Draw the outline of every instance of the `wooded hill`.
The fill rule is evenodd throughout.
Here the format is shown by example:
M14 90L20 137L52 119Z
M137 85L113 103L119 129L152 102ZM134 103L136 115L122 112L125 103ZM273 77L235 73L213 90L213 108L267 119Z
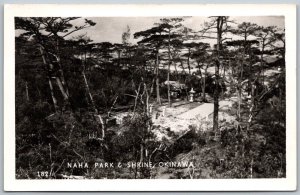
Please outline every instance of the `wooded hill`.
M161 172L145 168L130 170L119 170L69 169L65 167L66 162L138 162L175 160L184 154L191 159L196 159L197 168L191 173L172 169L170 178L226 178L285 177L285 31L274 26L267 27L245 22L238 25L227 16L210 17L199 32L183 26L184 18L162 18L160 22L145 30L132 34L139 41L135 44L130 43L131 32L129 26L121 35L123 43L95 42L86 35L82 35L70 38L73 33L78 31L84 33L85 29L97 25L91 20L85 19L81 26L75 26L71 23L79 18L44 17L40 18L15 18L15 28L23 33L15 38L16 78L16 178L41 178L36 172L48 171L50 178L61 178L61 175L79 175L89 178L153 178ZM192 87L196 92L196 101L214 103L212 128L204 131L191 125L186 134L178 136L170 133L171 139L157 140L154 130L151 107L165 105L170 108L178 100L172 95L174 90L169 81L175 81L185 86L180 92L183 100L187 98ZM236 100L229 112L235 119L236 123L226 124L219 119L219 102L226 98ZM122 125L113 123L116 113L130 113L122 119ZM214 39L217 44L211 45L205 42L206 39ZM241 38L236 40L230 39L234 35Z

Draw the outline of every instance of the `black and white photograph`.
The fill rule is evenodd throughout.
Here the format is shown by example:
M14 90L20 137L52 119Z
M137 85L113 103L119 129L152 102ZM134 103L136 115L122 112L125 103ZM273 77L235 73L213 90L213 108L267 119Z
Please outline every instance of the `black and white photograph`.
M289 98L287 94L286 31L286 15L259 15L243 16L227 14L218 15L214 13L206 16L197 15L131 16L71 16L13 16L14 60L14 108L14 135L14 179L19 180L56 180L62 182L72 180L150 180L163 179L167 180L246 179L287 179L287 116L287 105Z

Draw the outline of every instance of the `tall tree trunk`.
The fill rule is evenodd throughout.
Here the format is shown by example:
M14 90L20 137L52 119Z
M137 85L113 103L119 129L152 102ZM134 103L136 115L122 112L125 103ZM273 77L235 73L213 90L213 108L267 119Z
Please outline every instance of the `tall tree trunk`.
M181 65L182 69L182 75L183 73L184 75L184 84L186 84L186 79L187 81L186 77L186 73L183 63L182 59L179 58L180 60ZM188 102L189 100L189 96L187 90L188 89L185 89L186 99ZM182 76L181 74L181 79L182 77Z
M54 106L55 112L59 111L58 110L57 100L56 99L54 93L52 82L50 77L48 77L48 81L51 95Z
M245 50L244 48L241 62L240 68L241 67L240 77L238 85L238 121L241 122L241 110L242 94L242 88L243 72L243 68L244 60Z
M54 78L56 79L56 82L62 94L65 101L66 101L70 98L69 97L63 86L62 82L59 77Z
M53 54L53 55L56 59L59 66L59 71L60 75L59 76L61 81L63 92L61 89L62 93L68 94L66 95L69 96L69 93L68 88L65 80L64 73L62 67L60 55L59 44L59 39L57 39L56 44L57 42L56 47L56 49L57 55Z
M207 102L206 97L206 79L207 73L208 65L206 65L205 70L204 76L203 79L202 94L203 92L203 101L206 102Z
M237 113L238 117L238 121L240 121L241 117L241 97L242 99L241 94L241 85L239 82L238 87L238 109Z
M263 55L265 47L265 41L263 38L262 43L262 49L260 57L260 65L261 67L260 68L259 77L263 77L261 79L261 83L264 87L264 75L263 64L264 66L263 59Z
M182 73L186 74L184 66L182 59L178 58L180 59L180 64L182 68L182 72L180 73L184 74Z
M249 76L250 74L248 81L248 96L251 95L252 83L252 64L250 60L249 69Z
M160 94L159 79L159 49L157 49L156 60L156 88L157 98L157 102L160 106L161 104Z
M214 99L214 103L213 122L213 129L215 133L216 136L217 134L219 129L218 122L219 104L219 70L221 58L220 60L220 54L222 45L222 33L224 20L225 19L221 16L217 18L217 58L215 68L215 82Z
M150 116L151 112L150 114L149 98L149 95L147 87L147 83L146 85L145 80L143 84L144 84L144 90L146 95L145 100L145 104L147 116Z
M253 89L252 83L253 79L252 72L252 63L251 59L253 58L253 55L251 51L251 46L250 46L247 48L248 50L250 60L249 65L249 76L250 74L248 81L248 97L250 94L252 98L252 87Z
M170 71L169 73L170 69L170 63L168 66L167 80L168 84L167 83L168 97L168 103L170 108L172 104L171 101L170 86L170 82L169 84L170 78Z
M144 158L143 159L144 155L144 145L142 144L140 144L140 158L139 162L142 163Z
M84 81L85 88L89 98L90 102L92 106L92 107L97 114L98 112L98 110L96 109L92 94L91 94L88 83L86 77L84 69L82 72L82 76Z
M245 33L244 38L243 50L241 63L240 65L241 69L239 82L238 86L239 84L238 91L238 121L241 122L241 111L242 95L243 90L242 92L243 75L244 69L244 64L246 49L247 33Z
M82 72L81 72L83 79L86 92L87 93L91 104L94 111L94 117L97 123L100 124L101 128L101 138L104 139L105 135L105 124L95 105L95 103L92 94L91 94L88 82L86 78L85 70L86 56L85 57L84 62L82 59ZM99 127L100 126L97 126L97 130Z
M169 60L168 67L167 79L168 83L167 85L168 89L168 99L169 107L173 106L172 105L171 101L170 86L170 82L169 84L170 78L170 70L171 62L171 58L170 54L171 56L170 45L170 30L169 28L168 41L168 62Z
M174 63L174 67L176 76L176 80L180 79L179 78L178 70L177 69L177 65L175 61Z
M101 126L101 131L102 139L104 139L105 135L105 126L104 122L95 105L95 103L93 99L93 97L90 91L88 83L86 77L84 70L83 69L82 74L85 86L86 91L88 94L92 107L94 111L95 115L94 115L96 120Z
M156 81L156 62L153 66L153 76L154 74L152 81L152 83L150 87L149 97L149 99L152 94L154 90L154 88ZM151 68L150 69L151 71Z
M121 56L121 52L122 51L118 50L118 67L120 67L121 63L121 58L120 60Z
M55 57L57 61L59 67L58 74L54 75L51 75L52 78L55 77L56 82L63 97L65 102L68 103L69 103L69 94L65 79L64 80L64 76L60 60L60 57L54 54L49 54Z
M199 73L201 74L201 70L200 61L197 61L197 65Z
M48 80L50 91L51 96L53 103L55 112L57 112L58 108L57 101L54 94L53 83L52 85L51 77L49 71L49 65L47 63L46 58L43 47L41 46L39 47L40 51L43 61L43 62L46 67L46 69L48 72L47 74Z
M29 82L25 81L25 89L26 97L26 101L30 102L28 101L30 100L29 97L29 92L28 87L28 83Z
M190 60L190 48L188 48L188 55L187 62L189 73L190 75L191 73Z
M225 78L226 74L226 68L224 64L223 65L223 78Z
M254 80L252 74L252 64L251 60L250 60L250 65L249 67L250 71L250 75L248 85L250 86L248 86L251 97L250 103L249 116L247 128L247 131L251 130L250 129L251 124L253 119L253 113L255 106L255 101L254 96L255 88L254 86L255 84L253 80ZM253 53L251 51L251 46L249 47L250 59L252 58L250 57L253 57Z
M203 99L203 94L204 96L203 91L204 93L203 85L204 79L203 81L204 77L202 75L200 63L200 61L197 61L197 65L200 76L200 86L202 91L202 95L201 93Z
M152 79L152 83L150 89L150 95L148 96L151 96L154 90L154 86L156 81L156 76Z
M218 130L218 121L219 105L219 83L218 79L219 75L219 69L220 63L218 59L219 59L219 57L216 61L215 70L215 82L214 99L214 104L213 121L213 129L216 134L217 134Z
M251 123L252 125L253 117L253 112L255 107L255 103L254 94L255 96L254 92L254 88L255 87L251 86L251 101L249 110L249 114L247 127L247 131L251 130L250 129Z

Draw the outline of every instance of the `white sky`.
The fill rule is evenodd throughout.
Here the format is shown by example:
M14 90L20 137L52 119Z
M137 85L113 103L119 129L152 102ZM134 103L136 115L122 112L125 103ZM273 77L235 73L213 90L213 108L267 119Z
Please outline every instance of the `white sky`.
M122 34L126 29L127 25L131 28L131 43L135 44L138 40L133 38L133 34L136 32L148 29L154 26L154 23L158 23L161 17L94 17L92 18L86 18L95 21L96 25L76 32L66 37L68 39L80 35L85 34L89 37L95 42L102 42L121 43L122 39ZM284 17L278 16L261 16L237 17L235 16L228 19L233 20L237 23L248 22L254 23L260 26L276 26L283 29L285 25L284 24ZM208 17L198 16L191 17L187 17L183 23L187 27L192 29L195 31L201 30L201 28L206 20L207 23L210 19ZM72 22L73 24L78 26L83 24L84 18L80 18ZM215 40L200 40L203 42L207 42L211 44L211 45L215 43ZM23 31L17 30L16 29L16 37Z
M80 34L86 34L95 42L103 42L105 41L115 43L121 43L121 38L122 34L126 29L127 24L131 30L131 42L136 44L137 40L133 38L133 34L136 32L148 29L154 26L154 23L158 23L161 17L96 17L94 18L88 18L97 23L96 25L73 34L68 37L76 36ZM242 16L244 17L230 17L230 20L233 20L238 23L246 22L250 22L262 26L276 26L280 28L284 28L284 17L276 16L252 16L248 17ZM186 18L183 24L189 28L196 30L200 30L202 25L205 21L209 21L209 18L205 17L197 17L193 16L193 17ZM73 21L78 25L83 22L80 18L79 20ZM210 40L206 42L211 42Z

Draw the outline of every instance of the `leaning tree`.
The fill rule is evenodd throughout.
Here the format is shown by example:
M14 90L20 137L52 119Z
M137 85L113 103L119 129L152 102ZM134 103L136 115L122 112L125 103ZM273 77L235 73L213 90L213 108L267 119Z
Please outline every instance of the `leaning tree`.
M65 41L66 37L77 31L96 25L93 21L86 19L83 25L79 26L73 26L71 22L79 18L75 17L70 17L66 18L56 17L35 17L27 18L15 17L15 23L16 29L20 29L26 31L19 36L26 37L28 40L33 39L36 46L40 51L41 56L46 70L47 70L48 74L47 74L49 86L53 102L54 108L57 112L58 108L57 98L54 92L53 79L57 85L60 91L64 101L64 105L70 104L69 92L63 69L64 68L61 61L61 54L62 56L61 46Z

